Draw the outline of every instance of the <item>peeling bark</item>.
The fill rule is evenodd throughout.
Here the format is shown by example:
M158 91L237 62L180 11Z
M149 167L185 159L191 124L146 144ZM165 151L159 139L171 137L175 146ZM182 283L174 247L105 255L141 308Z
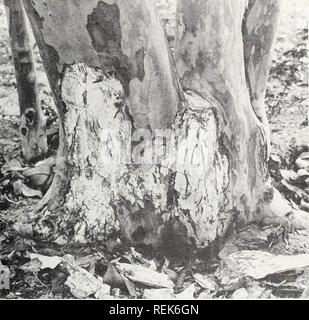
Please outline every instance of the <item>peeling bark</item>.
M64 117L64 141L69 150L66 160L66 183L61 183L61 192L55 198L55 189L51 189L48 198L48 205L41 213L35 230L41 235L67 235L69 225L74 226L73 239L78 242L99 241L108 241L118 236L127 244L151 244L171 254L178 250L178 255L187 255L190 246L208 247L218 235L223 236L233 218L233 213L221 212L220 208L226 201L225 191L228 185L228 159L218 151L218 138L216 134L216 121L211 105L192 92L186 93L187 107L178 112L171 130L171 139L176 139L178 145L184 144L176 159L165 156L159 164L148 164L145 152L141 159L145 164L128 164L126 153L128 141L125 134L129 129L125 110L118 110L117 106L123 104L125 90L119 80L114 77L105 77L101 70L80 63L66 68L61 84L62 99L67 110ZM113 135L113 139L104 139L104 132L106 128L116 130ZM116 156L118 163L113 160Z
M11 0L6 2L7 7L12 54L14 63L19 100L21 120L20 121L20 128L22 143L23 156L29 161L45 155L47 151L46 122L41 106L39 96L37 80L35 70L35 64L32 50L26 23L26 17L21 0Z

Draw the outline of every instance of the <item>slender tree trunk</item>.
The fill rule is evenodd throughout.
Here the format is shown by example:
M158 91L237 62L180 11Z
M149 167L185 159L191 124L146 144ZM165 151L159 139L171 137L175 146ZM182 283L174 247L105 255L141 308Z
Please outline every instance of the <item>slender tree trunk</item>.
M21 117L20 124L20 129L22 141L22 146L23 154L26 160L32 160L44 155L47 151L46 125L40 102L35 67L34 59L26 23L26 18L21 0L11 0L6 2L7 7L12 54L13 58L17 83L17 89L19 98L20 112Z
M248 4L243 22L243 31L245 66L246 78L252 106L259 120L263 123L266 130L268 140L270 143L270 133L268 121L265 109L265 98L269 74L270 66L272 60L273 48L276 38L277 28L280 12L280 0L263 0L259 1L255 0L250 0Z
M107 244L119 238L129 244L152 244L173 254L187 255L189 246L202 248L211 246L237 224L260 220L266 207L272 213L271 205L275 194L267 171L267 129L257 116L249 91L242 29L246 11L246 1L216 0L179 0L176 57L183 92L178 83L173 62L152 0L62 1L51 0L47 2L34 0L24 2L35 34L59 109L61 138L56 177L52 186L42 203L36 222L36 232L46 240L103 241ZM251 90L258 90L255 86L251 84ZM257 72L256 79L262 82Z

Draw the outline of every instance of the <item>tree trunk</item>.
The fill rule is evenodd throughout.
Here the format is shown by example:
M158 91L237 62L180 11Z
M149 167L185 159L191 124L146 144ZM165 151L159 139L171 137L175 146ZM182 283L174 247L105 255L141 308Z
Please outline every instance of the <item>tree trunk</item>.
M211 247L227 234L227 230L240 224L262 219L264 208L270 209L274 194L267 168L267 130L258 117L250 98L242 30L246 9L246 1L217 0L179 1L176 58L183 92L179 85L170 52L152 0L66 1L61 2L53 0L46 2L35 0L25 3L59 109L61 142L58 155L57 174L52 186L42 203L36 222L36 233L45 239L60 242L71 240L80 242L103 241L107 244L120 239L128 245L151 244L167 252L183 256L193 251L187 249ZM257 82L267 81L257 71L254 76ZM250 84L251 90L261 92L262 85ZM263 113L263 104L257 108ZM264 70L268 60L263 61Z
M45 155L47 151L46 122L41 106L39 97L37 80L36 76L34 59L26 23L26 18L21 0L11 0L6 2L8 10L9 31L10 35L12 54L14 63L17 85L17 89L19 98L20 112L21 117L20 122L20 128L22 143L23 156L29 161Z
M228 159L229 167L229 185L226 193L228 202L219 211L228 212L233 209L238 214L238 218L247 222L255 220L261 215L262 204L272 199L273 192L267 168L267 128L257 117L251 103L246 78L247 71L253 79L257 75L251 73L245 68L242 26L246 10L246 1L230 1L226 0L212 1L197 1L193 3L185 0L180 0L178 10L178 29L176 43L176 59L181 83L184 89L191 90L198 93L205 99L211 101L215 98L216 115L223 124L217 129L219 147ZM264 85L268 78L264 78ZM266 110L262 104L261 109Z
M280 12L280 0L263 0L259 1L255 0L249 0L245 15L243 22L243 35L245 58L245 69L247 85L249 91L251 103L254 111L259 120L265 125L268 142L270 142L270 133L268 121L265 109L265 98L269 74L270 66L272 60L273 46L275 42Z

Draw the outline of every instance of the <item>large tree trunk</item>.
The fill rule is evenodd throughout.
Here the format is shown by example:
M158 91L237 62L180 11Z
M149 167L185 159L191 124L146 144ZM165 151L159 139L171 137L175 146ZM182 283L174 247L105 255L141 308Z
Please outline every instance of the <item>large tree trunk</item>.
M108 243L119 238L128 244L151 244L170 253L185 255L189 246L203 248L212 245L237 224L260 220L265 208L270 209L274 193L267 170L267 123L257 114L264 114L263 105L256 107L249 93L248 82L253 93L256 89L261 95L263 86L252 84L266 82L265 74L255 71L252 75L256 82L246 76L250 70L243 45L243 21L246 16L246 1L222 0L179 1L176 58L183 92L179 85L167 43L152 0L62 1L51 0L47 2L32 0L25 3L59 109L61 142L58 155L57 174L52 186L42 203L36 223L36 232L47 240L102 241ZM264 71L268 68L266 57L262 62Z
M11 42L11 47L15 70L20 109L20 127L23 155L27 161L32 160L45 155L47 151L46 121L42 111L39 95L33 53L29 37L29 33L27 29L26 18L22 3L22 0L11 0L6 2L8 15L9 30Z

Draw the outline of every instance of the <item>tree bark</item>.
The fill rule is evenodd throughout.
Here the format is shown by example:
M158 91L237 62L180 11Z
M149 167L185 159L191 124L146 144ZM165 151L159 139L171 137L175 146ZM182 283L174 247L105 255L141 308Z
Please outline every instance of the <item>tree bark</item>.
M26 17L21 0L11 0L6 2L8 10L8 17L12 54L14 63L19 101L20 111L20 127L23 155L26 160L30 161L45 155L47 151L46 120L43 114L40 102L36 75L34 58L29 37L29 33L27 29Z
M276 39L277 29L280 12L280 0L264 0L260 1L254 0L250 0L248 4L243 22L243 35L245 58L245 68L247 84L249 91L251 103L254 110L259 120L263 123L270 143L270 131L265 106L265 98L271 62L272 62L273 47Z
M79 242L102 241L107 244L119 238L129 245L150 244L171 254L184 256L193 251L188 248L204 248L217 245L231 227L261 219L265 207L270 208L275 193L272 187L267 168L267 130L258 117L251 100L246 74L242 27L246 9L246 1L216 0L179 1L176 60L183 92L179 85L172 59L152 0L66 1L33 1L25 3L58 106L61 140L55 181L41 204L35 230L41 238L61 242L71 240ZM263 77L257 72L256 79L262 82ZM262 66L266 70L266 59Z
M238 219L249 222L255 220L260 217L263 204L272 199L273 193L267 167L267 130L257 117L251 104L246 78L242 25L246 10L246 1L230 1L226 0L212 1L192 1L180 0L177 15L178 29L176 43L176 59L181 83L185 89L195 91L205 99L211 101L215 100L216 115L223 122L223 126L218 128L219 148L226 154L229 164L229 184L227 192L228 198L227 205L220 209L226 212L233 210L239 214Z

